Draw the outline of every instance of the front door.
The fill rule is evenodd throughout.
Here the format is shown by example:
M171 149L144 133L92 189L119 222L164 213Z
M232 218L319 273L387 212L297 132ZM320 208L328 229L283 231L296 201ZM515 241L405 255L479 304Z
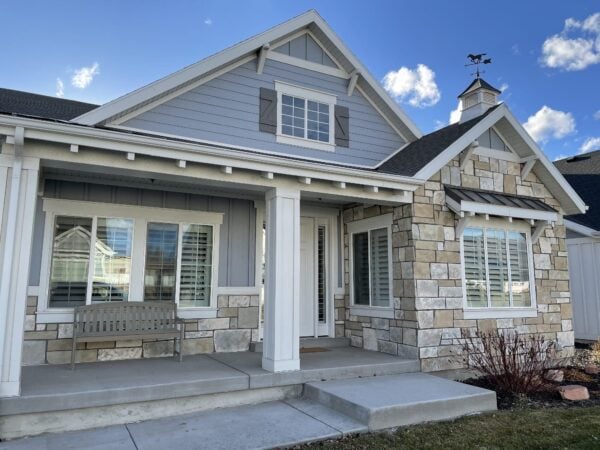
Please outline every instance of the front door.
M328 335L327 316L327 246L327 227L324 221L317 218L307 217L301 217L300 270L300 337Z

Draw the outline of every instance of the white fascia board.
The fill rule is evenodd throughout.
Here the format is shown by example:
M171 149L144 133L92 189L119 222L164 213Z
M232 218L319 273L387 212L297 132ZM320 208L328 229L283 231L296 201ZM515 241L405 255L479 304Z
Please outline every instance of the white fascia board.
M0 134L12 135L16 126L25 127L25 138L65 144L67 145L76 144L82 147L91 147L100 149L134 153L142 155L220 166L230 166L235 168L274 173L298 177L308 177L330 181L341 181L349 184L372 185L376 183L380 188L413 191L424 182L410 177L393 175L358 169L258 154L215 147L208 145L176 141L160 138L136 135L110 130L11 116L0 116Z
M301 27L305 27L315 20L317 16L315 11L311 10L302 14L253 37L243 41L158 80L107 103L94 110L72 119L73 122L89 125L94 125L102 122L120 113L179 86L208 72L257 50L267 43L271 43Z
M422 133L415 124L389 95L385 91L378 81L372 76L368 70L358 59L327 23L318 13L314 12L314 22L328 38L341 52L354 68L361 74L361 78L366 81L386 104L404 123L410 131L414 134L417 139L421 137Z
M503 104L499 109L503 109L504 116L519 134L551 175L558 183L572 201L577 209L577 212L573 211L563 207L568 214L574 214L579 213L584 214L586 211L586 207L585 203L560 172L539 147L507 107Z
M388 94L383 89L380 85L316 11L310 10L302 14L270 29L165 77L118 98L71 120L73 122L88 125L96 125L167 92L175 89L184 84L224 65L235 61L249 54L254 54L267 43L276 46L278 40L314 23L340 51L353 67L361 73L361 77L377 94L416 137L420 138L422 134L415 124Z
M530 148L532 152L539 160L573 202L578 211L568 210L562 206L568 214L585 213L587 206L558 170L549 160L541 149L537 145L510 111L506 105L502 103L493 111L452 144L424 167L420 171L415 174L414 178L422 180L428 180L443 167L470 144L480 136L482 132L491 127L501 119L505 117Z
M567 219L566 218L564 222L567 229L574 232L581 234L588 237L600 237L600 232L594 229L584 225L582 225Z
M415 178L428 180L436 173L481 135L483 131L488 129L502 117L503 109L503 104L483 119L432 160L424 167L415 174Z

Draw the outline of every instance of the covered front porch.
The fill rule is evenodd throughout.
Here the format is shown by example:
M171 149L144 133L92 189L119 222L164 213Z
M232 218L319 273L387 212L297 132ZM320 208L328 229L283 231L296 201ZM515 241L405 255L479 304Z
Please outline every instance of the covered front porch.
M123 144L80 135L76 144L63 142L64 136L53 136L52 143L40 141L53 133L39 132L35 139L11 138L3 146L2 162L8 189L2 195L5 211L15 211L18 220L5 223L9 244L1 251L8 283L3 285L1 303L8 326L0 334L1 361L0 397L27 395L20 389L21 365L60 364L70 357L72 309L67 303L51 305L51 273L56 242L57 217L83 217L87 220L62 221L61 242L90 235L99 242L99 221L109 217L126 218L132 232L130 262L105 245L99 250L106 261L115 255L120 256L119 269L127 275L128 301L143 301L147 294L144 252L148 251L147 242L139 238L150 234L150 223L177 223L182 234L187 224L199 224L196 234L204 233L204 226L213 227L212 242L215 250L210 271L202 272L211 278L210 289L204 289L203 297L186 309L179 298L180 287L173 288L180 315L187 321L183 355L246 350L250 342L262 342L261 369L274 373L301 371L300 336L343 336L345 283L342 208L356 203L396 205L410 203L414 186L386 175L368 175L358 169L344 174L308 163L299 171L282 162L282 166L256 161L246 154L230 158L201 155L189 145L176 144L186 148L173 153L163 152L171 144L164 141ZM166 356L172 349L168 343L131 343L106 348L78 347L76 359L79 363L115 359ZM88 288L84 304L94 303L96 295L124 297L125 290L106 286L110 277L103 277L99 295L94 285L95 270L90 270L77 289ZM308 241L312 250L304 253L310 263L303 262L303 246ZM90 268L100 263L89 250ZM313 277L310 286L301 279L308 274ZM241 256L234 252L241 244L246 251ZM246 236L240 241L225 241L233 236ZM307 291L314 303L304 303ZM23 178L12 183L18 170ZM65 293L62 284L54 292ZM317 267L320 254L323 272ZM31 369L25 368L23 383ZM122 268L131 263L130 273ZM13 255L19 255L18 264L13 261ZM175 266L172 274L181 277ZM334 311L339 302L341 313ZM173 366L173 373L182 369Z

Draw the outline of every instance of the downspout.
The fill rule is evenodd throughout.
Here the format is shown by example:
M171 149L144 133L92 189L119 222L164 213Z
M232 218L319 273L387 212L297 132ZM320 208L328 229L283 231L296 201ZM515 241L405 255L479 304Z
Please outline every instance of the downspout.
M3 344L0 348L0 381L5 381L5 375L4 371L8 369L8 364L4 366L4 354L7 346L12 344L8 338L12 333L12 323L7 323L8 316L10 309L10 293L12 285L11 280L14 260L15 238L17 223L17 219L21 186L21 178L23 163L24 131L24 127L16 127L14 135L14 153L15 157L12 169L10 195L8 203L7 219L5 233L5 245L2 257L3 262L0 283L0 331L4 334L3 339Z

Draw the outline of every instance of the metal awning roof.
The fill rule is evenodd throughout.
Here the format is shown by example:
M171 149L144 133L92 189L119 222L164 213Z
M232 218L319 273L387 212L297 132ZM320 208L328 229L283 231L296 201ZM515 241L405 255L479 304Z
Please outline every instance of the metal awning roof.
M539 199L530 197L505 194L491 191L464 188L453 186L445 185L446 202L451 209L462 216L466 213L472 214L482 214L530 220L539 220L551 222L558 220L558 212L553 208Z

